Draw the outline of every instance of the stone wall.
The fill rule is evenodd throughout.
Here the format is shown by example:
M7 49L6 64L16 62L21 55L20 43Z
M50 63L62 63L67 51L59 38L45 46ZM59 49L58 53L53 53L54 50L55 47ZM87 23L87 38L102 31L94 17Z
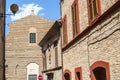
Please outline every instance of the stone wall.
M73 30L72 25L72 14L71 7L73 3L75 0L68 0L70 1L64 0L65 1L61 2L61 16L63 19L66 14L67 18L67 24L68 34L69 38L68 36L68 42L70 42L73 38L73 33L71 32L73 32L72 28ZM84 0L76 0L78 1L79 15L79 19L80 29L80 33L81 33L89 26L88 15L88 11L87 0L86 1ZM102 15L105 11L107 11L114 3L115 5L115 2L119 1L117 0L112 0L108 1L104 0L99 0L100 2L100 4L101 8L100 6L101 10L100 9Z
M119 61L120 55L120 47L119 49L120 43L120 36L119 38L120 32L120 8L117 10L108 17L103 19L103 20L96 25L95 24L95 28L90 31L91 32L87 34L78 41L73 45L67 49L63 52L63 71L68 70L71 72L71 80L74 80L75 78L75 68L81 67L82 69L82 79L85 80L91 80L90 73L90 68L95 62L100 61L108 62L109 63L110 75L110 80L119 80L120 78L119 73L120 75L120 59ZM65 10L72 7L70 6L72 5L67 5L70 4L71 4L73 0L71 0L67 3L67 1L65 0L64 3L61 3L62 7L62 15L63 17L66 13L68 15L67 19L68 21L67 26L68 24L68 31L69 37L68 35L69 41L69 43L72 39L71 37L72 35L71 31L72 32L69 28L71 27L71 22L68 20L72 20L71 19L70 11ZM86 7L82 8L83 7L80 7L80 13L81 15L80 20L81 26L79 27L83 29L82 32L87 27L88 21L87 19L82 19L84 18L82 17L87 18L87 12L86 12L82 10L87 10ZM106 1L103 0L102 2L101 0L102 12L103 13L114 4L117 0ZM79 5L80 6L82 6L82 4L80 4L81 3L85 4L84 6L86 6L86 4L85 0L83 3L82 1L84 0L79 0ZM66 5L67 7L63 7ZM85 24L84 25L84 26L81 25ZM81 22L82 20L82 24ZM109 4L109 7L108 6Z
M27 80L27 67L30 63L34 63L38 65L39 65L39 69L38 73L39 72L37 76L40 74L41 76L42 74L43 67L42 54L41 49L38 44L39 44L39 42L50 28L53 24L53 22L46 19L42 18L39 17L34 15L29 15L31 16L28 16L19 20L13 22L9 24L10 28L9 34L6 37L6 66L7 64L6 71L6 76L7 80ZM29 43L29 33L31 33L34 32L36 33L36 43Z

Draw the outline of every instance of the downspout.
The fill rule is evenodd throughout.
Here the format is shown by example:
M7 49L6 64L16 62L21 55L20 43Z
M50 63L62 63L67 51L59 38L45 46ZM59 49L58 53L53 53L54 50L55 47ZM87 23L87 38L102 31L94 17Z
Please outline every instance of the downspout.
M91 80L91 76L90 63L90 57L89 44L89 34L88 32L87 41L87 53L88 65L88 74L89 72L88 76L89 74L89 79Z
M62 44L62 38L61 27L60 28L60 40L61 46L60 44L61 52L61 59L62 71L62 80L63 78L63 57Z
M63 80L63 76L64 78L63 73L63 57L62 44L62 35L61 31L62 33L61 29L62 25L60 28L60 36L61 42L60 40L61 44L61 59L62 71L62 80ZM61 0L60 1L59 6L60 4L60 10L61 22L62 24L62 9L61 4Z

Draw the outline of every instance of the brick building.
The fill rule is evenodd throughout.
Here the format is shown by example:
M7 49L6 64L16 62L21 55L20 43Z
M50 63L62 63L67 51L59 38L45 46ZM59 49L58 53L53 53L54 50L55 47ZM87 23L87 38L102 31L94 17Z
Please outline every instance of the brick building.
M61 25L61 21L59 20L57 21L56 21L47 33L40 42L39 45L41 46L43 55L43 72L42 70L43 76L43 80L62 80L62 65L61 50L61 36L60 38L61 34L60 32Z
M63 23L62 30L62 44L63 63L63 80L119 80L120 78L120 46L120 0L68 0L61 0L61 4L60 2L61 8L61 15Z
M53 24L53 22L49 20L36 16L32 13L32 14L26 17L19 20L13 22L9 24L10 29L9 33L6 37L6 49L5 47L6 55L6 79L9 80L37 80L39 75L42 75L43 66L42 53L38 44L39 42L50 28Z
M4 76L5 71L4 64L5 59L4 48L4 28L5 20L5 16L1 14L5 14L5 0L0 0L0 80L4 80L5 79Z

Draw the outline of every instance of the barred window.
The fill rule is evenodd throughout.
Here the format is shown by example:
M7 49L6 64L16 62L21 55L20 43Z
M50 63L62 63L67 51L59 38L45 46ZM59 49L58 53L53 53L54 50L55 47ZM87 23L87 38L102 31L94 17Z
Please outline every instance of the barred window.
M30 33L30 43L36 43L36 33Z

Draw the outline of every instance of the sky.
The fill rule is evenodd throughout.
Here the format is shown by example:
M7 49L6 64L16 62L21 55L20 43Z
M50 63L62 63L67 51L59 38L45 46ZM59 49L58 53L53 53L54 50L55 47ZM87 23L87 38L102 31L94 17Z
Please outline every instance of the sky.
M59 3L60 3L59 1L61 0L6 0L6 14L12 14L12 11L11 13L10 8L11 4L17 4L19 7L19 11L14 15L16 16L11 15L7 15L6 18L6 31L5 29L6 36L9 32L9 27L8 25L10 22L18 20L31 14L31 11L34 10L35 15L45 18L46 18L50 20L54 21L58 19L60 19L60 7Z

